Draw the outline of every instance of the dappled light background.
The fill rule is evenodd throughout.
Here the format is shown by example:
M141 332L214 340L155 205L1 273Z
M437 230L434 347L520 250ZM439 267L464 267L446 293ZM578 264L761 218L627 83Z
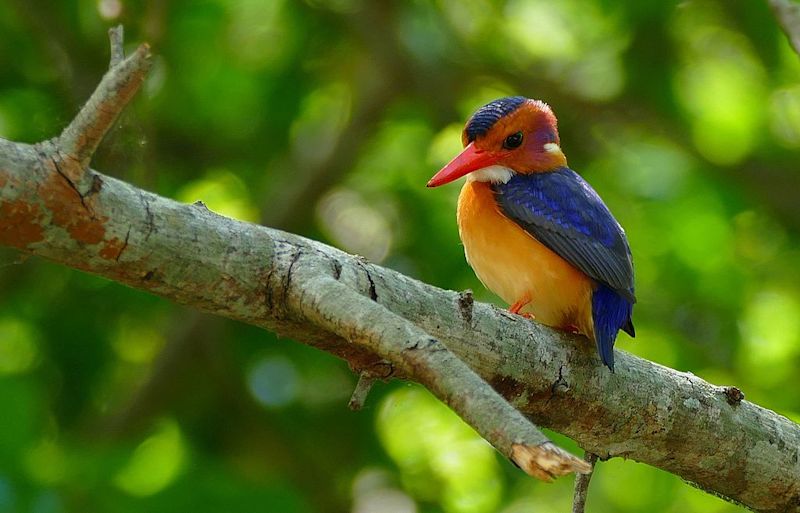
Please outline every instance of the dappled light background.
M592 183L627 230L635 258L638 297L635 341L621 334L617 347L719 384L736 384L753 401L800 421L800 269L800 65L764 2L697 1L657 2L594 0L427 0L378 2L363 0L66 0L4 0L0 2L0 137L31 143L57 135L94 88L108 63L107 27L124 22L129 50L148 40L156 53L154 67L142 91L94 158L94 168L171 198L202 202L219 214L290 230L328 243L441 287L473 290L479 300L496 302L466 266L454 221L458 185L426 190L427 179L460 149L460 127L472 111L495 97L518 94L542 99L555 108L569 164ZM254 328L202 315L113 283L0 247L0 513L235 511L394 513L511 513L570 510L572 479L539 484L514 468L424 389L404 383L378 384L359 413L345 408L356 379L341 360ZM697 490L670 474L617 458L599 466L589 497L590 511L733 512L741 509ZM577 452L576 444L554 433L557 442Z

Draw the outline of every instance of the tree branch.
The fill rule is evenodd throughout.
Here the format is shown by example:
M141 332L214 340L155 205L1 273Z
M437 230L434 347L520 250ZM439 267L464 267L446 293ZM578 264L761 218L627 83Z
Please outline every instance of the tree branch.
M368 394L375 382L376 377L367 372L360 372L356 386L348 403L348 407L354 411L362 410Z
M110 63L109 68L111 69L124 60L124 48L123 44L124 40L124 29L123 25L118 25L111 28L108 31L110 43Z
M324 245L291 234L223 218L200 206L179 204L89 170L97 191L82 198L73 192L50 159L51 143L32 146L0 140L0 242L209 312L267 328L315 346L348 360L353 368L381 375L386 366L381 355L349 342L289 305L303 303L304 289L292 286L294 273L334 277L363 296L374 295L380 305L438 339L516 407L540 425L551 427L577 440L587 450L606 457L623 456L668 470L707 489L761 511L783 511L797 503L800 496L800 427L785 418L746 401L730 404L724 387L715 387L692 375L674 371L619 351L616 374L605 372L584 339L560 333L476 301L466 313L461 295L433 287Z
M589 473L576 474L574 492L572 513L584 513L590 481L594 471L595 465L597 461L597 455L587 452L585 455L585 460L592 469Z
M767 0L781 28L785 34L796 53L800 54L800 4L791 0Z
M95 91L73 120L64 130L58 140L58 146L62 153L78 161L81 169L85 168L101 141L121 112L140 87L152 63L149 45L143 43L130 57L117 62L123 55L121 26L109 31L111 46L111 67L103 78Z
M107 84L111 74L117 84L133 84L143 71L130 60L146 58L146 46L111 70L71 128L71 136L30 146L0 139L0 243L129 285L194 308L276 331L346 359L354 370L385 376L386 359L405 375L428 384L441 399L453 405L487 437L492 423L478 418L485 405L498 409L515 428L493 440L506 453L517 429L529 433L521 441L534 445L538 441L517 413L488 393L484 380L530 420L574 438L585 449L604 458L622 456L667 470L707 490L760 511L797 511L800 506L800 426L775 413L743 400L731 401L727 389L619 351L615 374L605 371L585 339L552 330L486 304L469 302L455 292L441 290L322 244L295 235L221 217L199 205L180 204L86 168L80 177L87 187L77 187L71 179L78 166L61 156L76 151L88 159L100 138L95 137L109 115L90 111L106 107L116 115L130 96ZM436 374L440 358L476 387L460 394L467 397L447 397L456 377ZM408 341L424 341L409 352ZM78 143L87 134L92 143Z
M310 274L301 282L293 280L302 301L300 305L301 313L321 327L347 340L360 344L398 366L404 374L424 385L448 405L502 453L530 475L546 481L573 472L589 472L592 466L555 446L536 427L439 341L409 321L393 313L375 301L362 295L331 277Z

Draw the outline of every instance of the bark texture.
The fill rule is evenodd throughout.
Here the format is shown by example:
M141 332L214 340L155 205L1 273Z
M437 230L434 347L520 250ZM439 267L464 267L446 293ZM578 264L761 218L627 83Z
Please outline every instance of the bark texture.
M709 491L759 511L800 511L800 426L775 413L744 400L737 388L713 386L702 379L617 351L616 374L604 368L585 338L561 333L486 304L474 303L469 295L440 289L311 240L277 230L224 218L197 204L180 204L89 169L86 164L100 139L141 81L150 55L144 46L109 71L92 99L59 139L29 146L0 139L0 243L129 285L197 309L260 326L347 359L353 369L374 377L400 376L421 381L504 453L533 475L548 478L571 471L587 472L590 465L558 449L541 434L532 422L563 433L600 458L625 457L667 470Z

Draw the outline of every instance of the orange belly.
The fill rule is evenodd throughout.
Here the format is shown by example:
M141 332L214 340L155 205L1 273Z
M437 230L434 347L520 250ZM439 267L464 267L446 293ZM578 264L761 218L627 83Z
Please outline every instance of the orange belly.
M593 327L591 311L591 297L595 284L589 277L542 244L513 221L501 213L488 183L469 180L464 186L459 197L457 216L460 236L464 246L467 260L482 283L509 304L525 299L531 300L520 312L532 314L541 323L559 328L574 326L582 333L593 338Z

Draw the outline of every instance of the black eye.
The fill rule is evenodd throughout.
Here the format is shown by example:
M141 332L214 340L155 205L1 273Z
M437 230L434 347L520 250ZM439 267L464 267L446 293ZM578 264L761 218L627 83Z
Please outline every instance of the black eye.
M506 137L503 143L503 147L506 149L514 149L518 147L522 144L523 140L523 133L520 131Z

